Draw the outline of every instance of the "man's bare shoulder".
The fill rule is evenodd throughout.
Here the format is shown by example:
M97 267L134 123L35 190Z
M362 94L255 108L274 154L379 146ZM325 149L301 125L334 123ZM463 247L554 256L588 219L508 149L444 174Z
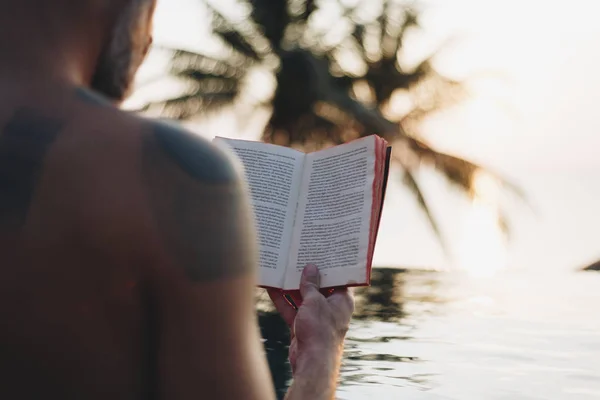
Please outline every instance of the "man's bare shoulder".
M143 158L164 156L174 165L197 181L208 184L230 183L237 180L240 168L233 157L200 136L188 130L174 121L150 119L125 111L119 110L102 97L86 89L77 89L76 96L85 116L81 121L83 129L93 129L108 141L116 142L116 145L126 146L130 143L141 149Z
M172 264L183 271L190 282L204 282L244 275L255 272L255 254L252 218L238 164L232 156L199 136L171 122L141 119L140 123L144 126L141 138L141 177L153 223L157 248L162 250L163 265Z
M144 125L142 141L144 157L156 158L157 163L159 157L164 165L170 164L179 168L181 172L186 174L197 182L205 184L225 184L237 182L239 178L239 167L232 156L200 136L189 131L174 122L155 120L143 120Z

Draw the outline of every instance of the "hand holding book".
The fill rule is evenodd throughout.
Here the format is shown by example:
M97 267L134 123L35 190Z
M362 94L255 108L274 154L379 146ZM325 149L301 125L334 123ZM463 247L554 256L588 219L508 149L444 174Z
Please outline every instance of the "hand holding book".
M309 265L303 271L299 294L302 300L302 305L297 309L290 304L280 290L272 289L268 290L269 295L281 315L290 328L290 336L289 357L293 375L293 382L286 396L286 400L310 398L316 400L321 399L328 400L334 398L336 383L342 358L344 338L349 326L354 307L354 299L347 288L336 289L333 294L327 298L320 293L320 283L319 272L316 266Z

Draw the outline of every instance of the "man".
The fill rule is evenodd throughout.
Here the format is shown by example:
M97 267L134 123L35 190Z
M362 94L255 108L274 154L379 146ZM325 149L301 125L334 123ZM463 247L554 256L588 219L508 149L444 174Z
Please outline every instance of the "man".
M0 186L0 398L13 399L55 398L60 399L272 399L274 395L259 336L253 302L256 268L255 235L239 170L228 156L177 126L144 120L114 108L126 95L134 75L149 47L154 0L0 0ZM340 361L342 344L353 306L351 296L343 290L326 299L318 292L318 270L307 267L301 287L303 302L297 313L278 292L269 293L294 332L290 353L294 376L288 399L332 399Z

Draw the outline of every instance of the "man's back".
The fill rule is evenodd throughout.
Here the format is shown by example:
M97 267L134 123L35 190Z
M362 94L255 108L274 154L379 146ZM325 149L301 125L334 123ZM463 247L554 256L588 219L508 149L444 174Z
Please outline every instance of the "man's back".
M92 395L131 398L147 385L149 336L145 334L150 312L140 277L143 261L137 245L142 232L136 232L134 220L142 220L144 198L140 175L141 126L83 90L71 95L57 92L51 104L4 101L0 107L0 250L2 260L0 287L0 318L3 322L0 332L0 394L31 394L60 393L63 398L91 398ZM61 392L66 379L71 381L69 393Z
M169 125L141 120L121 112L83 89L70 92L57 91L48 104L20 102L18 94L0 103L0 248L3 266L0 282L0 317L4 326L0 333L0 397L38 398L49 392L62 398L146 398L161 390L156 374L169 377L161 351L165 351L182 331L162 332L168 316L172 326L189 324L186 313L199 310L179 310L184 296L206 294L205 303L220 293L219 280L234 290L239 284L244 304L250 299L243 287L251 287L254 257L241 241L249 243L246 209L236 207L242 196L234 183L236 174L226 157L201 140ZM202 332L190 328L200 341ZM212 318L198 315L208 325ZM224 332L217 326L213 326L216 335ZM230 277L244 283L227 282ZM237 307L245 315L246 307ZM31 93L22 98L36 98ZM239 317L241 324L248 318Z

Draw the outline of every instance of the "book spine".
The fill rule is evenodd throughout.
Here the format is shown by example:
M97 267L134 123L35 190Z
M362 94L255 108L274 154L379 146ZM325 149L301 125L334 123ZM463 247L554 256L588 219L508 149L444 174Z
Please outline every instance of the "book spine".
M282 288L285 284L288 267L292 264L291 255L291 250L296 240L294 233L296 231L296 227L300 197L303 194L298 190L298 195L296 201L293 220L291 228L291 234L292 234L289 246L287 250L287 261L283 277ZM301 188L303 184L305 176L306 170L306 155L305 153L302 163L302 172L300 176L299 184L299 188Z

